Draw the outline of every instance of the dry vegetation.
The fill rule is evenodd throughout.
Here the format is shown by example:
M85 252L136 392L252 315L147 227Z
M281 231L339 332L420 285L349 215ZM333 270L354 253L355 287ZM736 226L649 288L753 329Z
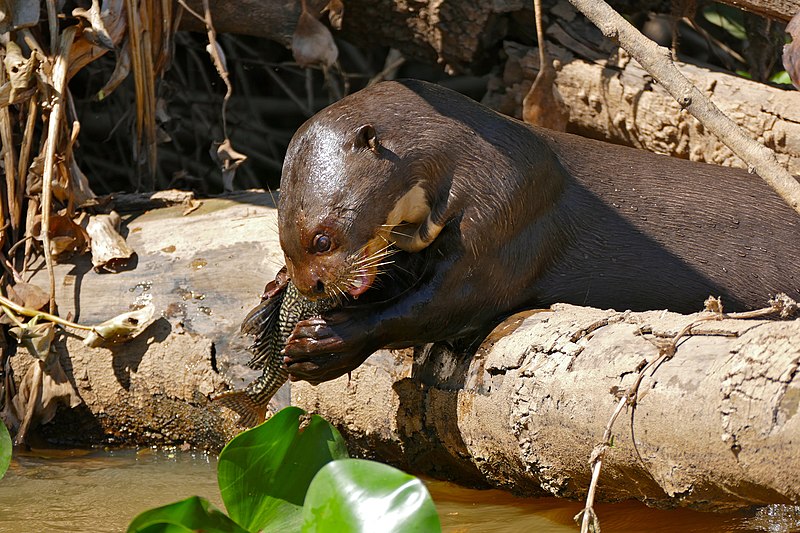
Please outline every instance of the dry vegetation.
M53 265L75 254L91 254L95 271L119 272L135 265L135 253L120 231L121 213L142 198L112 193L184 188L201 195L277 185L284 149L298 124L332 101L375 80L402 75L444 79L443 70L459 74L446 82L482 97L489 77L495 93L506 91L522 113L531 79L516 89L505 80L526 78L512 69L532 70L522 62L503 64L513 47L534 45L532 11L526 7L506 16L503 37L484 42L470 34L468 47L438 26L436 55L415 40L394 40L393 28L361 48L332 37L342 35L364 42L357 2L351 27L342 1L300 3L291 34L280 43L216 33L208 2L112 0L68 3L60 14L51 0L40 2L0 2L3 66L0 70L0 133L4 186L0 192L0 251L3 322L0 362L2 419L17 430L17 442L23 442L32 423L52 420L59 402L73 407L81 401L50 345L60 336L58 325L87 336L87 345L133 336L153 321L153 307L146 302L108 324L83 326L58 315ZM782 68L776 61L784 33L782 23L746 14L740 39L722 22L709 25L707 11L691 2L675 2L672 12L645 20L630 12L627 17L651 32L667 29L673 55L687 61L697 37L705 43L702 62L747 73L760 83L773 79ZM599 52L558 26L568 15L563 2L545 2L545 26L538 33L561 46L559 60L576 56L599 66ZM800 18L795 17L786 29L795 38L783 51L784 68L796 83L800 70ZM570 107L570 96L559 90L560 62L537 81L536 91ZM9 359L22 346L36 359L21 379L14 380ZM199 206L190 196L163 195L136 205L185 204L187 214ZM692 326L660 347L659 355L639 375L673 355L676 343ZM612 421L593 457L596 473L612 435ZM620 394L618 406L635 407L638 393L635 386ZM44 270L50 275L48 289L29 283L33 273ZM205 34L176 32L188 20ZM795 178L782 176L785 189L797 188ZM680 105L689 109L699 98L694 94ZM417 27L438 19L428 12ZM797 207L797 193L789 191L785 197ZM468 19L491 21L498 13ZM538 64L550 64L543 50ZM601 42L598 33L585 40ZM609 42L597 46L606 54ZM424 63L434 57L440 66ZM762 164L745 158L753 168ZM660 62L671 63L663 53Z

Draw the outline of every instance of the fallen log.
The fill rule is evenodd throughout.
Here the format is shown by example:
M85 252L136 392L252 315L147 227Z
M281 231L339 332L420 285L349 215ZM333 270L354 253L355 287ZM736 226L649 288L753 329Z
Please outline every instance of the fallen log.
M223 200L212 199L178 204L128 216L123 222L128 245L137 253L126 269L114 274L95 272L89 256L74 256L68 263L56 265L56 294L60 315L88 325L99 323L144 303L154 304L157 318L145 331L129 343L100 348L85 347L78 336L68 335L58 346L60 360L83 403L74 410L62 409L54 421L39 428L40 436L58 444L180 445L185 444L218 450L241 429L235 423L237 417L209 404L209 397L232 386L242 387L257 374L245 367L247 340L238 335L238 328L247 311L257 304L265 283L282 264L272 195L263 192L232 195ZM34 359L21 349L11 361L17 381L23 376ZM47 288L47 275L43 268L33 276L32 283ZM126 213L125 198L117 198L116 208ZM282 396L284 404L288 402L288 391Z
M481 63L493 54L492 48L509 34L527 25L533 32L532 4L521 0L495 0L491 2L467 2L448 0L433 2L410 3L403 0L351 0L345 3L341 30L334 35L362 47L389 46L412 58L441 65L449 72L466 72L483 69ZM286 46L290 44L302 7L299 0L284 0L280 2L264 2L257 0L213 1L209 2L215 28L218 33L232 33L252 35L269 38ZM723 3L776 20L786 22L800 10L800 0L723 0ZM205 31L204 26L194 17L184 13L181 28L195 31ZM318 13L329 3L325 0L310 0L305 3L311 13ZM611 3L626 11L642 11L640 4L622 1ZM187 4L196 11L202 12L202 1L188 0ZM552 1L548 7L560 3Z
M600 58L600 52L587 50L556 26L551 26L549 33L556 41L547 50L562 63L555 84L569 111L568 132L685 159L741 168L746 168L745 163L693 117L682 111L679 104L660 86L652 83L649 76L637 62L617 54ZM777 159L793 174L800 174L800 95L797 91L780 89L728 74L689 64L679 64L682 73L708 96L721 110L755 139L775 151ZM538 49L506 41L504 49L508 58L502 74L489 80L489 91L482 103L521 120L523 99L529 90L538 71ZM744 105L744 102L758 102L758 105ZM594 55L590 58L581 57L581 53Z
M568 132L686 159L745 168L744 162L692 116L688 115L662 87L653 83L648 73L635 61L620 52L566 2L555 2L547 12L547 37L551 44L551 54L562 63L555 85L570 111ZM489 79L489 92L483 103L506 114L521 118L523 101L538 70L537 50L514 41L520 37L509 34L509 27L533 27L532 14L524 9L526 4L515 0L476 3L442 2L415 9L394 0L377 3L349 2L345 9L342 30L333 33L360 46L392 46L408 57L441 65L450 72L470 72L502 41L507 59L501 74ZM738 125L775 152L779 162L795 175L800 174L800 94L693 64L679 63L680 71ZM301 4L292 0L274 4L247 0L210 3L217 31L261 35L289 47ZM734 2L740 8L788 21L800 8L797 0L786 1ZM188 28L201 30L195 18L186 15L183 24ZM316 0L308 9L321 10L326 2ZM194 1L188 3L198 9L202 3ZM748 106L742 102L759 102Z
M568 498L584 498L590 479L589 461L621 393L634 382L642 361L652 361L658 354L656 339L674 335L694 317L664 312L630 313L557 305L551 310L514 316L496 329L471 359L440 345L416 350L415 362L373 357L352 375L313 387L304 383L293 384L293 403L326 417L342 429L350 445L363 454L392 461L409 470L454 478L461 482L503 488L528 495L545 493ZM800 320L785 322L728 320L701 325L679 347L674 357L645 378L636 410L615 426L613 447L606 452L598 490L600 498L608 500L635 498L658 507L684 506L716 511L751 505L800 502L800 418L797 401L800 395Z
M293 403L325 415L341 429L354 453L386 460L414 471L478 486L493 486L528 494L549 493L572 498L582 497L588 487L590 454L600 440L619 393L631 385L641 360L653 360L659 339L682 328L692 317L663 312L629 313L560 305L551 311L531 312L506 322L484 341L474 358L445 343L401 351L380 350L348 377L313 387L304 383L290 384ZM75 409L60 408L54 420L38 428L39 436L54 442L77 444L185 444L217 449L238 430L235 415L212 404L207 398L232 386L240 389L258 373L245 369L247 341L237 334L238 325L282 262L271 195L247 192L227 199L204 200L200 205L158 208L123 221L138 262L116 274L94 272L87 256L56 267L59 313L90 325L129 310L130 305L146 300L156 306L158 319L134 341L107 348L89 348L70 334L59 349L60 362L83 403ZM653 505L721 509L768 503L800 503L800 321L724 320L697 326L676 352L643 382L631 433L629 420L616 424L614 446L606 453L599 491L604 500L638 498ZM12 360L17 381L33 359L21 351ZM45 287L47 275L39 271L32 281ZM288 403L286 389L275 407Z

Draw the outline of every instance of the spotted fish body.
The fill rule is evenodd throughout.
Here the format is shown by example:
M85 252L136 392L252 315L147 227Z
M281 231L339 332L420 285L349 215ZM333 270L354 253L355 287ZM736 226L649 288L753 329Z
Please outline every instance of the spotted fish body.
M249 427L255 426L264 420L268 403L278 390L288 379L288 372L283 363L283 357L280 353L298 322L321 314L335 306L335 300L331 299L309 300L300 293L290 280L280 293L263 301L248 313L241 326L241 333L254 336L254 343L247 349L254 355L247 364L252 369L263 369L263 373L243 390L224 393L214 398L214 401L237 412L240 416L240 423Z

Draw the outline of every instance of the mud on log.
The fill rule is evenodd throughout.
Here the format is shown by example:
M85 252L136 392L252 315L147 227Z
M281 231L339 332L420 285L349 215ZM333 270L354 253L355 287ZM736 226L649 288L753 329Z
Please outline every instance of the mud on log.
M292 384L292 403L320 413L339 425L353 452L391 462L415 471L479 486L494 486L528 494L549 493L571 498L581 497L589 485L589 458L617 401L615 392L630 386L640 361L655 357L654 339L680 330L691 318L666 312L628 313L558 305L552 310L517 315L496 329L472 358L444 344L400 351L380 350L350 376L314 387L304 383ZM57 296L62 316L71 312L82 323L95 323L127 310L132 302L146 298L155 304L159 318L136 341L110 349L90 348L69 337L58 355L84 404L73 410L62 407L53 421L39 428L39 435L59 443L188 444L217 449L238 430L235 415L210 403L207 397L230 386L241 388L257 374L245 370L245 341L236 334L239 324L282 262L271 198L269 194L247 193L228 199L204 200L198 210L177 206L156 209L127 219L128 242L137 252L137 265L119 274L95 274L87 258L57 268ZM676 355L643 381L633 426L641 462L633 449L629 420L615 425L615 445L605 456L599 496L607 500L638 498L654 505L722 509L765 503L800 502L800 321L726 321L705 323L679 345ZM12 361L18 379L31 359L21 352ZM277 405L288 401L285 389Z

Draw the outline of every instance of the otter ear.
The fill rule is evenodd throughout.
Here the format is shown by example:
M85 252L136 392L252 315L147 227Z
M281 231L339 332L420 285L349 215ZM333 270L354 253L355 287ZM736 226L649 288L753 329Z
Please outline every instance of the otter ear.
M358 149L368 149L377 154L378 152L378 142L375 128L370 124L365 124L356 129L355 135L354 147Z

